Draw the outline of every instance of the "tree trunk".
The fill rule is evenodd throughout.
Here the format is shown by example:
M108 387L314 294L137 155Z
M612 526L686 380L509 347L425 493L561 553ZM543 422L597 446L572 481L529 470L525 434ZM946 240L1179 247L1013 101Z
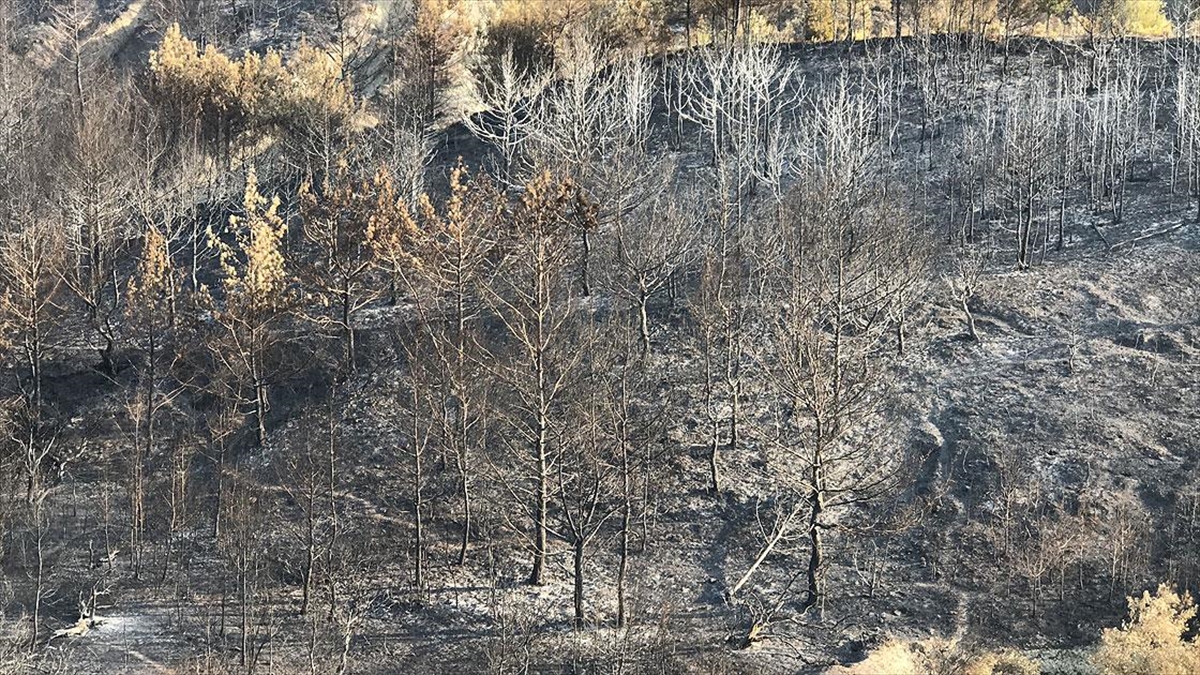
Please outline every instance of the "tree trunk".
M625 502L622 509L621 527L619 539L619 559L617 579L617 628L625 628L628 621L627 616L625 591L630 549L630 542L629 542L632 512L631 495L626 487L624 498ZM626 481L628 481L628 471L626 467Z
M718 433L714 423L710 445L709 454L709 467L710 489L714 495L718 495L720 491L720 471L718 458L719 452Z
M44 542L45 534L44 517L42 511L41 497L39 496L33 511L35 523L36 572L34 582L34 603L31 619L30 650L36 649L39 639L39 631L41 616L41 609L45 575L45 561Z
M454 375L458 389L457 461L460 481L463 524L458 561L460 566L465 564L469 548L471 533L471 497L468 453L470 445L469 426L470 418L467 382L470 375L467 370L466 363L467 301L463 271L464 267L461 248L458 248L455 269L455 346L456 366Z
M325 574L326 578L329 604L327 620L332 621L335 615L337 604L337 592L335 568L335 555L339 533L339 524L337 508L336 485L336 466L337 452L335 420L331 408L329 416L328 475L328 502L330 521L330 533L329 540L326 550L326 559Z
M573 562L574 584L573 592L574 626L576 630L582 630L584 626L584 583L583 579L584 569L585 537L580 534L575 537L573 549Z
M348 287L348 283L344 283L341 295L341 319L344 333L346 365L348 372L354 372L356 368L356 355L355 332L351 324L351 318L352 298Z
M306 615L308 612L312 591L316 552L315 542L316 518L315 510L316 504L316 492L315 477L310 470L310 482L307 501L307 515L306 522L307 528L303 580L301 615Z
M265 417L267 413L267 392L266 385L261 376L256 373L253 386L255 395L255 413L256 435L256 444L259 448L265 446L267 435L265 425Z
M249 624L248 563L248 552L244 540L239 555L239 597L241 614L240 615L240 664L243 668L248 666L249 640ZM247 513L241 516L246 517ZM243 527L248 526L243 523Z
M547 452L547 425L544 418L537 421L537 435L535 443L535 458L537 465L537 489L533 528L533 536L534 542L532 567L528 582L532 585L543 585L545 561L548 542L547 537L549 466Z
M459 449L458 461L460 478L462 517L462 530L458 558L458 565L465 565L469 548L472 523L471 516L471 495L465 456L465 446Z
M974 316L969 307L969 300L967 297L963 297L961 301L961 305L964 312L968 330L968 334L972 341L979 342L979 337L976 328Z
M413 412L413 454L414 458L413 473L413 487L414 543L415 549L414 572L414 582L418 594L424 594L424 575L423 556L425 548L424 535L424 525L422 517L422 511L424 507L422 478L423 470L422 462L423 458L423 446L417 426L419 420L416 397L414 393Z
M581 252L580 271L581 292L584 297L590 297L590 262L591 244L589 230L585 227L581 227L581 244L582 248Z
M116 350L115 341L110 333L102 335L103 345L98 351L100 359L100 369L105 375L112 376L116 375L117 370L115 359L115 352Z
M778 525L772 537L762 549L753 563L729 592L731 597L737 594L771 553L779 542L790 530L790 525L797 512L796 506L786 516Z
M648 313L648 292L643 283L639 290L638 302L639 322L639 326L643 355L649 354L651 348Z
M731 407L730 424L730 435L728 448L735 456L738 449L739 439L741 400L741 382L739 378L735 378L731 383L731 394L730 403Z
M820 575L823 562L823 545L821 531L820 518L824 510L824 495L820 489L815 489L810 496L810 509L809 526L810 554L807 570L808 594L804 604L804 610L812 608L818 604L822 592Z
M715 384L713 370L713 363L711 333L706 325L704 336L703 354L704 366L704 386L705 408L709 424L709 458L710 488L714 495L718 494L720 489L719 453L720 439L719 421L714 409L715 399Z

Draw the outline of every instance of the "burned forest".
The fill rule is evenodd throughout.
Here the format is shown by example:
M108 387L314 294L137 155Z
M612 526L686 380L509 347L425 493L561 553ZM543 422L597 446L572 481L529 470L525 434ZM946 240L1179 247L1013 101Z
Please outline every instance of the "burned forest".
M1186 675L1200 671L1197 612L1200 568L1200 3L1175 0L0 0L0 673L771 675Z

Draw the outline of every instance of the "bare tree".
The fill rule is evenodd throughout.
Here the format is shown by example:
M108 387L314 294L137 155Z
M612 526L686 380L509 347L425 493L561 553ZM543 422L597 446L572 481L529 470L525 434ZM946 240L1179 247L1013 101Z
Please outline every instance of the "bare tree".
M587 217L573 219L572 229L577 236L574 253L577 281L582 295L590 296L593 238L602 221L620 216L627 203L626 198L645 163L635 160L643 151L649 113L650 90L644 63L634 62L618 67L608 67L596 35L589 30L579 29L567 34L559 53L562 80L546 90L539 101L529 147L530 160L537 166L572 180L598 203L591 206L607 205L613 211L603 214L594 212ZM588 202L580 202L580 212L585 213Z
M6 443L14 452L21 479L25 484L24 497L28 543L26 551L32 550L33 561L25 560L25 568L29 571L32 583L32 597L29 606L30 635L28 648L33 649L39 644L44 602L50 593L46 586L54 569L48 557L55 545L51 537L51 504L46 503L55 483L49 474L54 460L59 453L59 428L53 421L46 418L40 409L28 407L24 402L4 401L2 424Z
M974 314L971 309L971 302L980 289L985 269L986 256L981 247L975 246L960 251L956 256L953 274L946 278L954 300L961 308L967 329L967 334L972 341L979 342L980 338L976 326Z
M1165 13L1175 32L1176 36L1185 40L1191 37L1190 30L1200 13L1200 8L1194 0L1165 0L1164 5Z
M414 255L419 259L406 278L431 343L430 350L442 391L437 398L438 435L445 454L452 456L458 475L462 528L458 558L460 565L466 562L472 531L473 466L479 459L477 455L486 442L487 388L479 376L484 372L487 354L480 348L484 291L495 265L504 232L499 221L504 199L487 180L470 177L461 165L451 172L450 196L440 213L427 196L422 199L420 238L415 242Z
M917 257L905 244L895 245L895 231L877 224L856 224L851 245L848 229L834 229L826 240L819 234L809 241L809 252L825 261L808 263L810 277L793 280L793 295L781 300L787 308L771 330L774 361L767 371L783 402L778 419L779 436L772 441L773 452L778 452L775 467L784 483L793 485L803 496L806 514L803 527L808 536L807 592L804 608L817 606L824 594L825 531L835 526L838 511L870 502L892 490L904 464L905 454L881 436L877 426L882 404L879 389L886 361L879 349L889 328L883 311L889 303L911 301L901 291L916 280L906 260ZM876 214L877 219L896 219L897 213Z
M64 141L67 158L60 202L64 208L64 222L69 225L67 243L72 264L64 268L64 280L82 305L87 325L99 342L97 347L103 372L112 375L116 371L115 357L118 341L116 325L121 310L123 270L120 265L126 246L135 236L128 226L127 211L134 196L132 176L138 164L132 151L136 140L125 132L131 126L133 101L129 93L121 92L114 96L99 97L84 111L81 100L77 119L68 128Z
M1054 122L1053 107L1047 85L1040 75L1034 75L1032 84L1024 93L1023 99L1009 102L1002 129L1003 149L1001 157L1001 185L1004 217L1015 234L1016 262L1019 268L1027 268L1033 263L1036 230L1040 221L1049 226L1038 214L1045 214L1044 201L1047 197L1053 168L1053 138L1045 132Z
M769 267L766 300L774 308L756 356L763 365L777 399L769 440L769 460L773 477L793 507L785 510L762 550L767 553L796 526L808 540L805 609L819 607L825 593L826 532L835 527L839 516L881 497L897 484L905 464L905 452L888 441L880 420L889 358L882 347L897 305L914 302L913 287L924 277L924 240L910 230L904 212L884 198L870 159L879 142L872 135L867 103L849 94L843 85L834 85L819 101L810 135L811 149L789 203L791 219L771 238L761 255Z
M1174 116L1175 120L1175 135L1173 147L1175 158L1172 168L1172 185L1176 190L1181 183L1185 193L1196 201L1195 220L1200 223L1200 65L1195 54L1190 53L1183 57L1177 67Z
M500 162L495 173L503 184L513 184L519 181L520 163L534 123L533 114L534 98L548 84L546 76L523 67L516 62L513 45L509 44L494 69L487 69L477 76L476 88L482 111L464 118L464 122L475 136L492 146L500 154Z
M1090 189L1093 206L1098 211L1105 207L1110 213L1114 222L1122 222L1127 183L1132 164L1142 144L1145 109L1143 94L1146 74L1138 52L1120 43L1102 42L1097 48L1093 76L1096 93L1085 110L1088 127L1090 151L1085 167L1090 180Z
M416 334L403 339L403 348L408 366L405 383L400 393L402 414L400 435L403 451L410 461L405 482L409 485L413 530L411 555L413 587L419 597L424 596L427 587L426 568L427 552L430 546L427 531L428 490L427 485L431 471L429 463L429 448L436 442L438 406L435 400L442 393L430 338L426 335Z
M4 292L0 299L0 307L9 339L23 363L24 376L19 383L28 405L39 410L43 401L44 363L53 344L51 337L60 306L56 303L62 281L58 271L63 263L64 250L61 231L53 224L31 210L22 210L12 222L16 227L0 234L0 279Z
M784 60L778 49L767 45L749 45L728 50L713 48L703 50L683 64L681 77L685 87L679 115L700 128L707 144L713 166L732 165L735 195L749 188L751 180L767 171L764 165L772 141L781 131L781 125L799 98L795 68Z
M746 334L753 280L749 250L757 236L750 223L752 198L764 182L775 192L781 187L782 133L790 111L800 99L794 66L785 62L777 48L764 45L744 45L728 50L708 49L686 62L684 79L687 87L680 116L699 126L710 150L713 173L707 185L709 216L703 246L706 258L701 269L705 275L693 305L697 324L702 327L706 397L710 402L711 475L714 491L718 482L716 448L721 445L721 422L713 415L716 399L712 388L714 373L722 388L722 407L727 408L728 448L736 452L740 443L743 396L746 380Z
M635 517L640 509L643 517L650 506L645 496L649 494L658 475L651 448L658 442L665 427L662 412L668 409L668 402L655 397L655 377L644 354L635 352L635 338L625 330L615 329L610 332L606 344L615 356L604 380L601 394L603 434L612 445L619 483L616 496L619 502L619 522L616 537L618 556L618 566L616 582L618 627L626 627L631 621L627 588L632 555L631 543Z
M310 636L310 662L315 660L316 639L315 632L315 613L311 612L319 579L322 543L327 534L326 483L329 477L323 439L325 435L324 421L303 426L301 433L302 450L285 457L278 477L280 489L297 513L299 523L291 520L293 535L302 549L301 576L301 602L299 611L301 615L314 614L313 632Z
M610 249L605 257L610 269L606 276L606 284L614 294L630 303L633 308L644 354L649 353L651 345L650 303L655 294L666 286L678 270L688 265L695 255L700 227L694 208L687 199L673 196L664 185L663 190L625 216L614 219L605 241Z
M596 328L585 328L580 343L591 356L589 363L583 364L579 395L570 402L572 426L561 430L554 491L557 507L554 511L558 528L572 548L573 599L574 625L578 631L585 626L585 568L588 549L604 529L607 522L621 511L620 502L615 498L620 491L620 459L617 453L619 446L612 444L606 430L605 399L609 393L602 383L609 365L603 347L588 334Z
M947 219L946 242L951 243L956 241L961 245L975 241L978 226L987 216L998 153L1002 147L996 140L999 120L996 107L987 96L976 106L964 105L960 112L962 120L953 152L953 158L948 167L947 186L950 213Z
M512 395L510 421L514 434L511 448L524 466L520 478L509 486L520 495L519 504L526 505L531 521L532 564L528 582L539 585L544 582L548 540L549 503L553 477L554 439L563 420L563 396L577 369L581 354L572 347L573 337L571 331L576 311L569 285L564 279L570 257L568 241L577 195L571 181L557 180L545 171L529 182L513 217L514 232L505 261L488 292L488 300L506 328L509 353L498 359L495 368Z
M950 80L946 71L950 63L947 52L932 36L926 33L919 36L913 41L913 81L919 94L920 106L920 143L930 166L934 163L934 141L941 136L943 122L951 105L949 88Z

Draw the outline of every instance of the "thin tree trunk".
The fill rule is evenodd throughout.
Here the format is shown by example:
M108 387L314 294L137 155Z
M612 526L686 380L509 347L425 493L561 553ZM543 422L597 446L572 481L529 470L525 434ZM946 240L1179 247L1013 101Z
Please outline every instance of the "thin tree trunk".
M425 546L424 537L424 527L422 512L424 507L422 478L423 442L418 426L420 418L416 393L414 391L412 417L413 427L412 431L413 453L413 492L414 496L413 505L415 558L414 563L414 584L419 595L424 593L424 567L423 562Z
M626 627L628 621L626 603L626 587L630 550L630 533L632 514L632 498L629 487L629 467L623 466L624 497L624 503L622 507L621 526L619 538L619 559L617 579L617 627L622 628ZM623 463L627 462L623 456Z
M341 319L344 333L346 366L349 372L356 372L356 355L355 332L351 322L351 310L353 302L349 288L348 279L343 284L341 295Z
M639 288L638 305L639 327L642 346L642 351L643 355L648 354L651 348L648 312L648 294L644 284Z
M575 630L582 630L584 626L584 583L583 579L584 569L585 537L578 533L575 539L573 549L573 567L574 579L573 592L574 624Z
M307 615L311 598L316 555L315 533L316 529L316 495L317 489L315 472L310 469L307 500L306 535L306 540L303 587L302 592L302 604L300 610L300 615Z
M336 491L336 461L337 453L335 419L334 419L331 399L329 416L328 473L328 501L330 521L330 536L326 551L326 564L325 571L327 586L329 606L327 620L332 621L335 615L337 604L337 594L335 564L335 553L338 541L339 531Z
M257 374L254 382L255 400L256 443L259 448L265 445L267 436L265 425L265 417L267 413L267 396L266 385Z
M547 535L549 466L547 452L547 425L544 417L537 421L537 435L535 443L535 458L537 466L537 490L533 525L534 529L533 536L534 542L532 567L528 582L532 585L542 585L544 581L545 558L548 544Z
M587 228L583 227L581 230L581 242L582 248L581 253L580 272L581 292L584 297L590 297L590 263L591 245L590 234Z
M807 570L808 594L804 604L805 611L817 605L820 600L822 591L820 580L821 570L823 563L823 544L821 532L820 518L824 510L824 494L819 488L814 490L810 496L809 534L810 552ZM813 474L819 474L819 469L815 469Z
M33 510L36 531L35 538L36 568L34 590L34 605L31 620L31 626L30 647L31 651L37 647L39 640L39 630L40 626L42 598L44 590L45 570L44 538L45 534L44 517L42 511L41 497L39 494L38 501Z
M762 549L752 564L730 591L729 596L735 596L749 580L774 549L775 547L790 530L790 525L797 512L797 508L793 507L787 516L778 524L772 537Z

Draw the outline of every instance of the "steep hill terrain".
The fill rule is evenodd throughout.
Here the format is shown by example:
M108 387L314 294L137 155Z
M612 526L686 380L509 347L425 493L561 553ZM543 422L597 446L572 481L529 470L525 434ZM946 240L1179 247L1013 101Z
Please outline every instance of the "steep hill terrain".
M0 70L0 196L3 383L3 661L14 672L549 673L816 673L853 664L887 641L942 638L971 653L1013 648L1048 672L1098 672L1090 657L1104 627L1121 625L1129 597L1164 583L1196 590L1200 466L1200 128L1197 49L1191 40L1056 42L960 35L817 45L730 44L641 58L581 31L558 41L545 74L517 54L468 60L450 44L452 13L437 14L432 47L420 14L398 4L257 3L188 9L143 1L20 13Z

